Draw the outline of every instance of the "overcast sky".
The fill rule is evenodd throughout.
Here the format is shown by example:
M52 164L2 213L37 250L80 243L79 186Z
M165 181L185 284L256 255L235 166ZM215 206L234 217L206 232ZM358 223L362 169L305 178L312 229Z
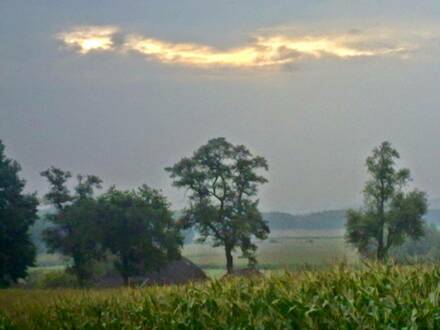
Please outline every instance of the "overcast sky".
M2 0L0 4L0 137L7 146L7 154L21 163L28 190L37 190L41 196L47 188L38 173L52 165L78 173L98 175L109 185L131 188L146 183L165 192L176 209L184 206L184 194L172 188L164 169L212 138L222 136L234 143L245 144L255 153L266 157L269 163L269 182L261 191L260 198L262 210L304 211L339 208L359 203L365 175L364 161L373 147L388 139L401 153L403 165L411 168L414 185L426 191L432 198L440 196L440 1L389 1L317 1L145 1L34 1Z

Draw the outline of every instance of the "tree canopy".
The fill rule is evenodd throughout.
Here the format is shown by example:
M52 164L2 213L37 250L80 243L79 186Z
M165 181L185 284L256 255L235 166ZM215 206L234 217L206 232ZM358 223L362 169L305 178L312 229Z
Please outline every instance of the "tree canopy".
M180 257L180 248L183 243L183 239L169 209L169 205L165 198L158 191L143 185L139 189L130 191L119 190L114 187L110 188L106 193L100 196L98 200L100 221L99 226L103 234L103 246L109 250L116 258L114 265L123 278L126 285L130 276L142 275L151 270L156 270L167 262Z
M34 264L36 251L29 234L29 227L34 223L37 218L37 211L38 201L35 194L26 194L23 192L25 185L25 181L21 179L18 174L21 169L20 165L15 161L6 157L5 152L5 147L0 140L0 286L5 286L27 276L27 267Z
M347 210L347 240L355 246L361 254L368 255L374 249L377 260L385 259L391 247L402 244L407 237L417 239L424 235L423 229L424 223L423 216L427 210L427 198L425 193L416 189L412 190L407 189L410 179L410 171L406 168L396 169L396 160L400 158L399 153L393 148L389 142L384 142L378 147L374 148L372 155L367 158L366 165L370 178L366 183L364 189L364 208L360 210Z
M258 172L269 168L267 162L262 156L254 156L244 145L234 145L222 138L211 139L192 154L192 156L182 159L173 166L166 168L173 180L174 186L187 189L190 193L188 197L189 203L181 220L181 225L185 228L194 226L200 235L200 240L204 241L209 237L212 241L214 246L223 246L225 250L227 273L233 272L233 257L232 253L238 246L252 267L256 263L255 252L257 247L251 238L266 239L269 232L269 228L263 219L258 209L258 201L256 197L259 186L267 182L266 178Z
M70 172L53 167L41 173L48 181L51 189L45 196L46 202L54 207L56 211L46 215L47 220L51 222L52 226L46 229L43 233L43 237L50 252L58 252L64 256L71 259L71 264L67 269L75 275L81 287L93 275L93 264L102 254L102 250L99 245L99 229L96 225L98 218L96 200L94 197L94 189L101 187L101 181L97 176L91 175L84 176L80 175L77 176L77 183L74 189L74 193L70 192L67 186L67 182L72 176Z

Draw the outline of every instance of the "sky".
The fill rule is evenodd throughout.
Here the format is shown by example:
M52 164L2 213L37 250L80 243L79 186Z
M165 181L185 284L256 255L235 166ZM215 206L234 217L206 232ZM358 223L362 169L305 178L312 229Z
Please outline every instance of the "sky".
M174 189L164 168L173 164L212 138L223 136L233 143L246 145L255 154L265 157L269 162L268 182L259 193L261 209L294 212L316 211L358 205L366 175L364 163L372 149L386 139L402 154L399 165L411 168L414 186L427 192L432 199L440 197L440 92L440 2L404 0L266 1L197 1L193 0L171 1L86 1L2 0L0 4L0 138L7 147L7 154L21 164L28 191L37 191L41 197L48 189L39 173L52 165L77 173L99 175L107 187L113 184L125 189L134 188L144 183L163 191L176 210L185 206L185 192Z

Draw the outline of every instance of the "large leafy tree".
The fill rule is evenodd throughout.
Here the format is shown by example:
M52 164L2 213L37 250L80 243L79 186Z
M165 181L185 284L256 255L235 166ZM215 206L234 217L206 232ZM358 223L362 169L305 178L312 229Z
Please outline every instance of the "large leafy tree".
M167 200L157 191L143 184L139 189L131 191L122 191L113 187L98 198L100 225L103 235L103 246L112 252L115 257L115 267L121 275L125 285L130 281L128 277L142 275L151 270L156 270L169 261L180 257L180 248L183 242L180 232L172 216Z
M262 157L254 156L244 145L234 145L222 138L211 139L207 144L200 147L191 157L182 159L173 166L165 169L170 173L174 186L181 188L186 188L189 192L189 206L185 211L181 224L186 228L194 226L200 234L200 240L205 241L208 237L212 239L214 246L224 246L226 261L226 266L228 273L233 272L233 251L239 247L244 257L248 258L251 267L256 263L255 253L257 248L251 238L266 239L270 230L258 210L258 201L256 197L259 185L266 183L267 179L258 172L268 169L267 161Z
M46 202L53 206L55 211L50 213L46 216L52 225L43 232L43 237L50 252L57 252L68 258L71 264L67 270L75 275L80 285L83 286L88 279L93 275L93 263L102 256L102 250L98 243L98 239L100 231L96 224L98 219L96 200L94 197L94 189L101 187L101 180L97 176L91 175L84 176L80 175L77 176L77 182L74 188L74 193L71 193L67 187L68 181L72 176L70 172L53 167L41 173L48 181L51 189L45 196Z
M26 194L22 192L25 186L25 181L21 179L18 174L21 169L19 164L15 161L6 157L5 152L5 147L0 140L0 286L5 286L27 276L27 267L33 265L35 258L36 251L29 234L29 227L34 223L37 218L37 210L38 202L35 194Z
M384 142L374 149L372 155L367 158L366 165L370 179L366 182L364 190L364 208L360 210L348 210L346 227L347 231L347 241L355 245L361 254L368 255L374 250L377 260L384 260L387 256L389 249L403 243L407 237L418 239L424 234L423 229L424 223L423 216L427 210L427 201L426 194L418 190L409 190L410 173L409 169L396 169L396 160L400 158L399 153L393 148L389 142Z

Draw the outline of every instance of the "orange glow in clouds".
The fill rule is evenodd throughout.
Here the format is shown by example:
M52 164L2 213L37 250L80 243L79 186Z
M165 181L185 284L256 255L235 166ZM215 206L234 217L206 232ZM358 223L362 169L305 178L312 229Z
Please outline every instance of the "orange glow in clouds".
M60 34L59 38L68 46L76 48L79 53L86 54L93 50L132 51L139 53L150 59L163 63L203 67L258 67L277 66L294 62L306 58L317 58L328 57L345 58L382 56L405 52L405 47L390 47L384 48L370 47L358 36L351 35L312 37L307 36L294 38L285 36L257 37L250 45L226 50L219 50L209 46L190 43L175 43L134 35L127 35L118 50L114 48L113 36L119 30L114 27L85 27L76 29L70 32Z

